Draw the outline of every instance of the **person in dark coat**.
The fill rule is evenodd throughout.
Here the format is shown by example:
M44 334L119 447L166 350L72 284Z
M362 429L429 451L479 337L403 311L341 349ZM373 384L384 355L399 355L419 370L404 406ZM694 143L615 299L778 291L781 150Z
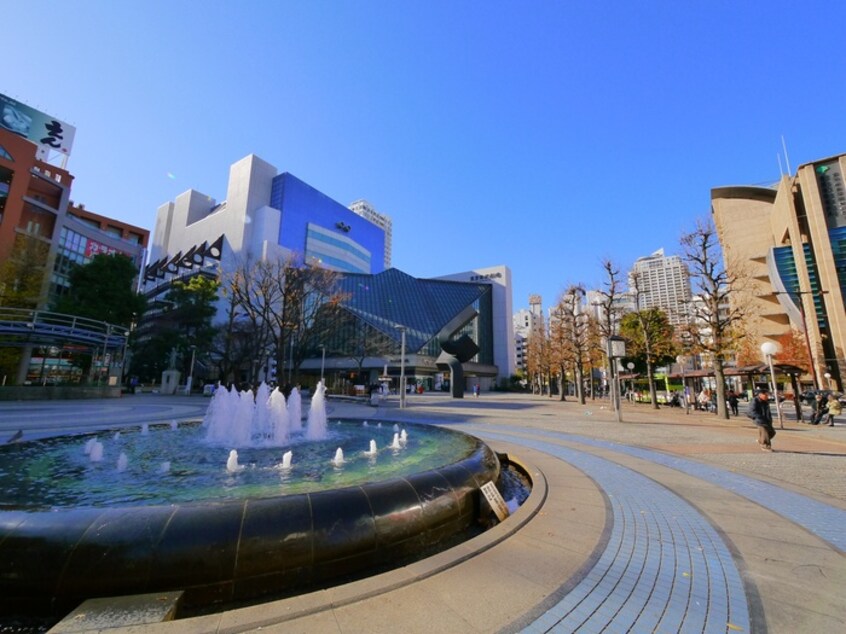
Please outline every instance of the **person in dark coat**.
M769 403L769 392L765 389L761 389L749 405L747 416L752 419L755 424L758 428L759 434L758 441L763 451L772 451L771 440L777 434L772 424L772 415Z
M730 390L727 396L727 400L732 414L735 416L739 416L739 400L737 395L734 390Z

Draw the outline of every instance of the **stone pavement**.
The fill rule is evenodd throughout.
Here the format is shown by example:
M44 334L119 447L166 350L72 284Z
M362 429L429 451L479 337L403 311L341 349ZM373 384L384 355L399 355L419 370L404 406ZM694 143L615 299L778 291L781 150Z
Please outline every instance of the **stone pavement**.
M788 420L775 438L773 454L759 451L753 424L743 417L723 421L710 414L624 404L624 423L617 423L603 401L580 404L527 395L493 395L455 401L443 395L412 395L403 411L391 400L381 408L330 400L330 416L437 423L475 434L527 466L537 482L531 498L511 518L480 537L424 561L368 579L283 601L163 624L155 630L178 632L244 631L255 629L291 632L604 632L846 632L846 425L814 427ZM0 442L21 430L24 439L68 430L83 431L199 416L208 399L137 394L114 401L0 403Z

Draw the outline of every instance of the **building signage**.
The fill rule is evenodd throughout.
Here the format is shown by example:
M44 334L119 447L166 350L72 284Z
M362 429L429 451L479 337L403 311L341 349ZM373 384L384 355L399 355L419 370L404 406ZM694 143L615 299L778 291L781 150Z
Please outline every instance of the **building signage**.
M110 255L114 255L121 252L114 248L90 239L88 239L85 251L85 258L92 258L99 254Z
M491 280L503 277L501 272L495 272L491 273L471 276L469 281L474 281Z
M66 155L70 154L75 133L75 127L17 101L0 93L0 127L19 135L40 146L42 151L51 150L60 152Z

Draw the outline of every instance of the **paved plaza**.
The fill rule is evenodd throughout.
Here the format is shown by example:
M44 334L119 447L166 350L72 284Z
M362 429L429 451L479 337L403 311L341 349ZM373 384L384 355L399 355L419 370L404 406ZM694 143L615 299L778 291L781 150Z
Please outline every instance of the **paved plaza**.
M743 416L726 421L705 413L624 403L624 423L617 423L604 400L583 405L530 395L489 394L457 401L440 394L411 395L404 410L392 399L376 409L356 402L330 400L330 417L436 423L477 435L527 468L534 477L534 490L528 501L506 521L469 542L409 566L338 587L266 604L125 631L200 632L270 631L275 632L777 632L846 632L846 419L834 427L814 427L788 419L773 441L774 453L760 452L752 423ZM200 417L210 401L203 397L144 395L97 401L55 401L0 403L0 443L21 432L23 440L70 431L81 432Z

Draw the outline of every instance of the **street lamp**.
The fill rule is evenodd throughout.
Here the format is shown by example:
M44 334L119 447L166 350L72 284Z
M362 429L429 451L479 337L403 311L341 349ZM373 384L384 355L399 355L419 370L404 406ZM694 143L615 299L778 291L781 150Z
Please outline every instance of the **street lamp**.
M831 377L832 377L831 373L827 372L825 374L824 372L824 377L826 380L826 388L831 391Z
M197 346L192 344L190 347L192 351L191 362L186 384L185 393L186 395L190 395L191 388L193 380L193 371L194 367L196 350Z
M620 385L619 372L617 366L618 359L625 357L626 353L625 338L616 335L608 336L607 346L610 364L613 375L613 392L612 397L614 401L617 422L623 422L622 416L620 394Z
M325 351L325 345L322 344L318 347L320 347L322 351L321 368L321 375L320 373L321 382L322 382L324 378L325 358L326 349Z
M405 361L406 339L406 326L398 326L396 327L401 333L401 351L400 396L400 408L404 409L406 405L405 373Z
M778 352L778 348L776 344L768 340L761 345L761 351L766 357L768 362L771 378L775 402L779 421L780 429L783 429L783 418L781 408L779 403L777 386L773 363L773 356Z
M689 415L689 408L688 389L686 383L685 367L686 363L686 359L683 355L676 356L676 362L680 365L681 369L683 385L682 396L683 397L686 415Z
M634 391L633 378L632 374L635 366L634 362L629 361L626 366L629 371L630 377L630 387L628 400L633 401L633 395Z

